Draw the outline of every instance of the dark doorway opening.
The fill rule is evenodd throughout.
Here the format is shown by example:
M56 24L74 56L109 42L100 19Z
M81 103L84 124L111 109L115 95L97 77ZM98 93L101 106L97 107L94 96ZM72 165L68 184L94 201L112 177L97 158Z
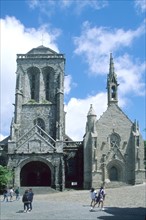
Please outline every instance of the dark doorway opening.
M83 146L81 142L81 145L77 147L75 152L75 149L73 152L73 149L70 149L70 151L68 151L66 150L64 155L65 165L65 187L67 188L71 188L82 189L83 187ZM71 157L70 155L75 155ZM71 151L71 150L72 150L72 154ZM65 151L65 148L64 149Z
M21 186L51 186L51 171L49 167L45 163L38 161L32 161L34 162L30 162L23 166L22 170L21 168L20 178L21 182Z
M117 168L113 166L114 167L111 167L109 175L110 180L113 181L118 181L118 172Z

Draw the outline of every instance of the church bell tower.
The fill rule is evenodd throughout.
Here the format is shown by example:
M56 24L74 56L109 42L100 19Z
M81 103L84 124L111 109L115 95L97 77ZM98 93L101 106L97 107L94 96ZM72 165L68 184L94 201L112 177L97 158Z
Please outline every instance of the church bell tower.
M108 100L108 106L109 106L114 103L115 104L119 103L118 102L118 85L119 85L117 81L117 76L114 69L114 64L112 54L111 52L110 57L110 64L109 73L107 79L107 88L108 92L107 90Z
M19 128L19 132L13 132L12 139L18 139L34 126L37 125L41 129L40 133L46 133L55 140L62 140L64 135L64 112L63 108L64 92L64 84L63 86L64 78L64 66L65 60L63 54L59 54L52 50L44 46L40 46L31 50L26 54L17 54L17 73L16 91L15 112L14 125Z
M10 140L8 144L8 167L12 168L14 172L14 185L19 186L50 186L56 189L64 189L64 173L63 150L63 142L65 134L64 91L64 74L65 60L64 55L56 52L44 46L38 46L40 47L34 48L25 54L17 54L16 86L15 99L15 107L14 118L11 124L11 131Z

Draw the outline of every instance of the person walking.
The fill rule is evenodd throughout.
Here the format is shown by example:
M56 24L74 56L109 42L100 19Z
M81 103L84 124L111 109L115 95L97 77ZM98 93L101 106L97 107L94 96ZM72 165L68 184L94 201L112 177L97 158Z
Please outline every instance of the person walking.
M14 201L13 200L13 197L14 191L12 187L11 187L9 191L10 198L10 202Z
M101 206L101 210L104 210L103 204L104 206L105 195L106 195L104 187L103 186L100 188L99 195L99 206Z
M16 200L18 201L20 199L20 195L19 188L18 186L15 190Z
M99 189L98 196L97 195L96 200L92 208L93 210L96 205L97 203L99 208L100 206L102 211L103 209L104 211L103 203L104 205L105 195L106 195L105 190L103 186L101 186L100 191Z
M91 198L91 202L90 207L91 205L90 212L92 210L95 203L96 194L97 194L96 190L93 188L91 188L90 193Z
M24 204L24 212L28 212L29 210L29 203L28 194L28 190L25 190L25 191L22 197L22 201Z
M33 210L32 209L32 205L34 194L32 190L32 188L30 188L28 192L28 196L29 204L29 211Z
M3 202L6 202L4 201L8 202L8 189L6 187L3 192Z

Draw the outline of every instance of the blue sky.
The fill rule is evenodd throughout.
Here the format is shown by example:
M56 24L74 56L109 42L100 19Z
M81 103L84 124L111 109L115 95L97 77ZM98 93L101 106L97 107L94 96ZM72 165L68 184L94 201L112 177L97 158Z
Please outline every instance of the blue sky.
M146 139L146 135L144 130L146 127L145 106L146 84L145 71L145 60L146 56L145 52L146 44L145 34L146 10L146 0L48 0L1 0L0 22L1 28L1 88L1 127L0 134L1 139L10 134L10 126L14 111L15 94L16 66L16 54L22 53L26 53L33 48L43 45L61 53L65 54L66 61L65 72L65 95L66 127L66 133L74 140L81 140L85 132L86 119L90 104L92 104L98 119L107 108L107 96L106 85L107 75L109 71L109 57L111 52L113 54L115 69L118 78L119 86L118 94L119 106L133 123L135 119L139 121L140 129L144 139Z

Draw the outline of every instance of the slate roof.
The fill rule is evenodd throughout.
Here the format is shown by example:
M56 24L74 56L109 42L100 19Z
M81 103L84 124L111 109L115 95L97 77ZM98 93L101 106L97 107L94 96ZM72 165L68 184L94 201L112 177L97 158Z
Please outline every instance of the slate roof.
M56 54L58 53L53 50L47 47L45 47L42 45L40 46L32 49L26 54Z

